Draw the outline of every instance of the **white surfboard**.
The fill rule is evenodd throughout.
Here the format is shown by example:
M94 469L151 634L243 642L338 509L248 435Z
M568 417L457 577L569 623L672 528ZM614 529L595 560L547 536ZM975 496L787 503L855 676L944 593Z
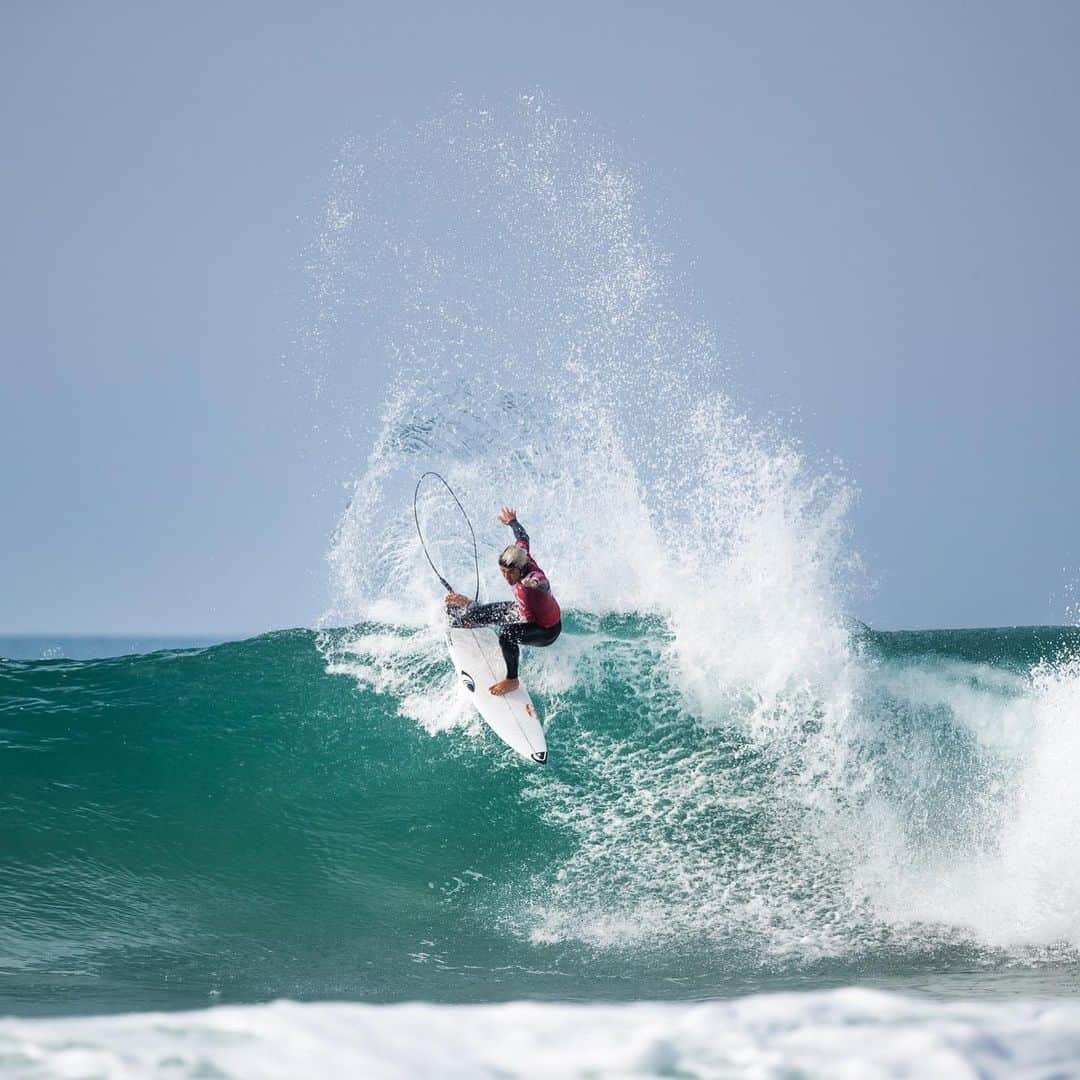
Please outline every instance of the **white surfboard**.
M447 630L448 648L455 667L459 685L485 721L506 744L525 757L538 764L547 764L547 751L544 733L529 694L522 683L516 690L500 696L492 695L487 688L506 676L506 667L495 633L488 627L469 628L451 627Z

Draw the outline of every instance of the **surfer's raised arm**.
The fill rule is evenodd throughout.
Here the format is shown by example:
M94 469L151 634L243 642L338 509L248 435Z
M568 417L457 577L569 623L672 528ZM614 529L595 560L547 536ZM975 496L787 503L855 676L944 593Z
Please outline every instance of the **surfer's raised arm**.
M504 506L501 510L498 516L500 521L504 524L509 526L514 534L515 540L527 553L529 550L529 537L523 527L517 519L515 510Z
M521 567L522 575L517 581L526 588L537 589L544 592L550 592L550 584L543 571L533 563L530 558L527 564L523 563ZM516 517L516 511L507 507L503 507L499 515L499 520L511 528L515 538L515 544L528 555L530 554L529 537L524 528ZM533 567L529 571L528 566Z

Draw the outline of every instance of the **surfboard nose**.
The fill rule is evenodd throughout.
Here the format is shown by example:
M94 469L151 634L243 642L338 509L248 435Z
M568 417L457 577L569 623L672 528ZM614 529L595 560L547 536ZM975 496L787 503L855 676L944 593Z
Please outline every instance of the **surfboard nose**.
M547 764L547 751L541 751L539 752L534 752L530 755L533 761L539 764Z

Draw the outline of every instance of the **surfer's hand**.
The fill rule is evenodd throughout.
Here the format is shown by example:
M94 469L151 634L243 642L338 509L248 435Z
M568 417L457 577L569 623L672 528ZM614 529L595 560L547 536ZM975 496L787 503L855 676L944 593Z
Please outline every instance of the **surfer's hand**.
M509 526L512 521L516 520L516 510L504 506L501 510L498 516L501 523Z
M461 608L465 607L470 603L469 599L461 594L454 592L449 592L444 599L447 606Z

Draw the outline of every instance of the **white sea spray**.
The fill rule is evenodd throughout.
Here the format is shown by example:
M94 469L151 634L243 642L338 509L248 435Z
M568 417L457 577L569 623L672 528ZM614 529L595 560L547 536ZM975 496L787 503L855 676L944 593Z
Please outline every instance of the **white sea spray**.
M438 591L412 529L411 496L416 476L432 467L447 477L475 518L480 539L482 599L497 596L494 556L505 537L493 514L505 502L516 506L563 607L583 622L629 613L657 619L664 630L634 643L568 633L554 650L526 654L526 679L548 707L551 750L591 769L592 787L538 774L529 791L547 820L577 837L565 863L544 869L504 919L537 942L578 939L599 947L650 947L676 935L728 942L770 963L856 953L880 943L964 942L1024 950L1080 946L1080 886L1068 837L1079 805L1067 779L1076 763L1066 719L1075 714L1075 680L1068 657L1026 673L984 663L897 662L877 657L850 617L864 574L850 534L854 489L842 467L814 459L783 424L754 420L731 398L725 382L731 362L664 245L642 176L588 122L564 118L540 95L527 95L505 110L456 105L416 130L343 146L311 270L317 313L312 332L319 392L341 403L343 424L355 418L354 371L384 371L385 393L376 430L329 552L333 599L326 624L376 623L398 629L335 637L330 666L398 699L400 712L434 733L453 726L479 731L442 661ZM614 661L633 702L652 719L652 744L573 727L573 716ZM471 582L471 555L454 508L436 491L419 506L437 558L454 582ZM753 784L736 766L752 761Z

